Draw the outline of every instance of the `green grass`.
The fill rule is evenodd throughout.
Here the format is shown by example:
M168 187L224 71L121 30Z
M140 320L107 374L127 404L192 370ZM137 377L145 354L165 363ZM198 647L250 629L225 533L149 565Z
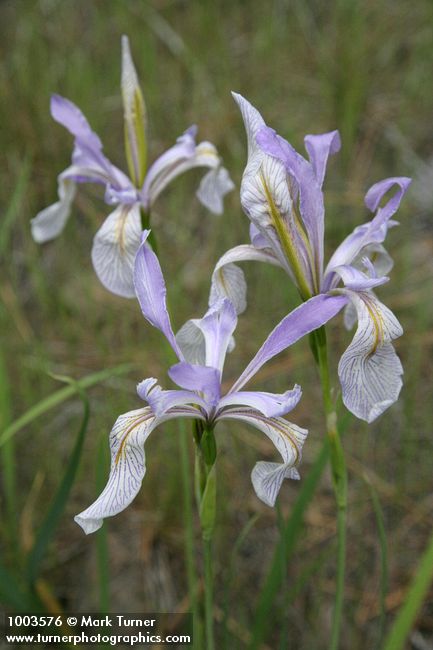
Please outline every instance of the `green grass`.
M108 523L106 535L86 538L72 518L92 501L108 464L100 443L119 414L139 406L134 384L145 376L156 376L166 386L167 350L161 335L143 322L137 303L108 295L95 278L90 259L92 237L108 211L98 191L81 186L67 229L57 241L38 248L30 239L29 220L56 197L56 176L70 163L71 137L49 117L49 93L58 92L78 103L103 141L106 155L125 169L120 84L120 34L128 33L148 108L150 160L169 147L188 125L198 123L200 137L215 142L238 186L246 160L245 133L230 91L240 91L260 109L269 123L302 150L303 134L341 128L344 149L330 164L326 183L327 255L358 224L369 218L362 199L370 184L387 176L416 174L412 160L387 139L386 127L395 126L422 160L432 156L433 5L427 0L408 5L401 0L310 2L184 2L15 0L0 5L1 40L0 95L1 144L0 225L1 418L3 437L1 464L0 599L12 610L29 606L23 583L25 563L69 460L78 429L81 405L71 386L60 389L49 373L83 378L129 362L135 366L127 376L112 377L88 391L91 412L78 473L39 569L52 595L66 610L181 611L188 596L188 573L184 558L182 484L177 427L169 423L152 435L146 446L148 470L141 493L129 509ZM386 244L396 263L389 283L377 293L396 313L406 332L396 345L405 367L405 385L398 403L370 427L352 418L343 439L349 467L348 548L342 650L373 648L383 630L416 628L428 640L430 625L427 584L417 589L416 607L391 627L431 533L430 509L433 403L431 390L433 209L421 208L412 191L399 212L400 227L391 231ZM248 477L257 459L275 457L271 443L247 429L223 425L217 430L219 515L215 552L217 638L246 649L259 627L262 647L279 647L281 627L292 650L323 650L327 647L335 583L335 556L327 551L335 540L334 507L329 473L324 473L312 497L298 510L317 459L323 435L320 389L306 340L265 367L251 385L266 390L282 390L296 382L302 384L305 394L292 419L310 430L301 471L301 483L286 483L280 497L282 520L299 519L283 542L275 513L256 500ZM177 180L157 203L154 220L175 328L206 309L210 271L224 250L248 239L248 221L242 213L237 190L228 197L224 216L217 219L202 209L193 195L201 175L197 170ZM235 377L297 296L279 269L246 264L250 307L240 321L236 349L228 360L226 378ZM350 339L336 318L329 332L334 381L339 356ZM382 508L378 510L362 479L366 471ZM386 532L388 588L386 599L383 585L385 536ZM37 419L31 415L51 400ZM291 552L278 560L282 545ZM198 520L192 533L199 539Z

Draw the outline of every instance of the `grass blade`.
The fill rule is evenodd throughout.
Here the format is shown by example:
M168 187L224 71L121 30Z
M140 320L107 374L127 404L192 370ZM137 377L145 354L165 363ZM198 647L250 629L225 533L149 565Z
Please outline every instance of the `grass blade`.
M13 574L0 563L0 602L16 612L43 611L38 601L29 594L21 589Z
M377 492L367 476L363 476L366 482L370 491L378 532L380 548L380 562L381 566L380 575L380 609L379 630L377 643L377 647L380 648L384 637L386 616L386 598L388 590L389 578L387 544L386 533L382 508L378 497Z
M55 407L81 390L87 389L115 376L127 374L136 364L123 364L118 366L88 375L68 386L57 391L41 401L26 412L5 429L0 437L0 447L6 443L9 439L38 417Z
M27 562L27 573L30 584L34 583L38 575L41 563L63 512L71 489L74 481L81 456L84 439L88 424L90 411L88 400L82 388L78 387L75 381L66 377L62 379L74 387L79 394L83 404L83 414L81 423L72 453L61 482L50 508L39 530Z
M224 597L222 623L221 625L223 629L224 639L223 647L227 650L231 647L231 641L229 637L229 633L228 620L230 600L229 598L232 584L235 573L235 564L238 553L245 540L261 515L255 513L247 522L242 529L236 541L230 554Z
M6 517L5 518L5 526L7 529L9 545L12 554L16 555L19 549L16 511L17 513L16 500L16 488L15 457L14 442L11 438L2 448L1 453L2 481L4 490ZM10 422L11 418L11 395L9 379L7 374L5 361L3 352L0 348L0 384L2 388L0 392L0 425L3 430Z
M393 625L384 643L383 650L402 650L405 646L406 641L415 622L418 613L423 603L433 579L433 535L432 533L427 547L421 559L416 573L409 588L406 598L398 613Z

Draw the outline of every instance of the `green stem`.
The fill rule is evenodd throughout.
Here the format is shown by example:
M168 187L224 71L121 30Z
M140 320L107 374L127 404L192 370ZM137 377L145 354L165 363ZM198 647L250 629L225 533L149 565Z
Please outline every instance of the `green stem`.
M204 562L205 594L205 622L207 645L205 650L214 650L215 646L214 640L213 619L213 564L212 541L213 540L204 538L203 540Z
M324 326L313 333L312 344L314 355L318 364L322 387L322 393L326 419L327 436L330 444L330 457L333 483L337 506L337 571L335 599L331 633L330 650L337 650L339 646L340 633L344 598L344 588L346 553L346 521L347 499L347 472L344 454L338 429L337 417L332 399L327 351L326 332Z
M197 629L198 619L197 577L195 563L194 532L194 525L192 505L191 484L190 480L191 474L191 468L188 450L188 433L185 427L184 420L180 419L178 424L179 428L179 437L182 477L183 499L185 534L185 556L187 572L188 590L191 609L193 615L194 641L196 645L196 637L199 633Z
M212 427L199 423L195 432L195 438L197 446L196 461L196 492L199 503L199 508L203 545L204 581L205 596L204 600L205 612L206 650L214 650L215 646L214 636L213 615L213 538L216 515L216 475L215 462L217 453L215 440Z

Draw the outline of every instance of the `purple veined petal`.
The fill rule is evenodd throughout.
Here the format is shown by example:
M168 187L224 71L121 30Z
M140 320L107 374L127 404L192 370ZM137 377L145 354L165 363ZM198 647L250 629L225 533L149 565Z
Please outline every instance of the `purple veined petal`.
M221 384L221 378L218 369L207 366L202 366L190 364L186 362L181 362L171 367L168 372L169 377L180 387L189 391L198 391L204 393L208 401L213 404L217 402L220 396Z
M383 196L394 186L398 188L395 193L382 208L379 208L374 218L369 222L357 227L340 245L333 254L326 268L323 283L322 290L326 291L334 287L335 283L334 269L338 266L349 264L360 255L364 254L362 249L373 244L381 244L385 239L389 227L396 224L391 219L397 210L405 193L410 185L411 179L404 177L394 177L377 183L371 187L366 196L365 203L370 210L376 210Z
M311 249L314 269L312 270L319 283L322 275L324 234L324 202L320 179L316 174L325 173L320 166L324 160L316 160L316 167L308 162L285 140L269 127L263 127L257 134L257 143L263 151L283 164L288 175L293 178L297 186L296 191L292 190L292 198L295 203L297 199L296 193L299 195L299 210ZM316 141L321 136L314 136ZM310 149L312 136L306 136L310 138Z
M87 120L79 108L71 101L57 94L53 94L51 98L50 108L53 119L63 126L75 137L87 143L90 148L97 150L102 150L102 145L101 141L95 132L91 128Z
M126 175L106 158L102 152L102 144L98 136L92 130L88 122L78 107L69 100L58 95L53 95L51 99L51 113L53 118L70 132L75 138L72 160L73 166L78 168L74 171L70 170L71 177L77 182L84 182L110 184L118 190L131 187L131 182Z
M135 203L141 203L141 196L139 192L131 185L127 187L126 186L121 189L117 189L110 184L109 183L106 187L104 198L105 202L109 205L124 204L122 205L130 206Z
M227 297L235 307L237 314L242 313L246 308L246 297L247 287L243 271L234 263L245 261L260 261L269 263L281 267L282 265L271 249L258 249L252 245L239 245L226 252L218 261L213 272L209 302L210 306L222 298Z
M198 167L206 167L217 172L221 170L221 160L214 145L205 141L195 145L196 126L190 128L178 139L176 144L161 155L150 167L145 179L142 190L143 200L150 207L165 188L174 178L191 169ZM211 209L215 208L217 213L223 196L231 188L228 173L222 172L219 176L208 178L199 189L199 196ZM213 196L211 196L210 185L212 185ZM218 200L215 196L219 191ZM207 189L210 194L205 194Z
M375 419L397 400L402 386L401 375L403 371L400 361L391 343L393 339L398 338L402 333L401 325L391 311L381 303L372 292L358 292L340 290L345 292L355 307L358 319L358 328L351 343L342 356L338 368L344 404L358 418L371 422Z
M374 268L376 276L379 277L387 276L394 266L393 260L384 247L381 244L373 243L364 247L361 255L358 256L354 261L352 265L358 268L364 257L368 257Z
M139 491L146 471L144 447L145 442L152 431L159 422L148 406L121 415L116 421L110 434L111 468L108 481L103 491L93 504L74 518L87 535L101 528L104 519L117 514L124 510L133 500Z
M248 140L248 159L241 183L241 203L244 211L266 242L266 247L272 249L275 255L295 282L292 266L297 268L300 284L313 286L310 268L310 252L304 235L299 229L294 211L285 168L281 162L263 152L258 145L256 140L258 132L266 126L261 115L246 99L236 93L232 94L242 113ZM307 287L303 286L304 293L312 294Z
M137 192L130 180L123 172L109 161L99 148L91 147L89 143L79 139L75 139L72 157L72 164L78 168L76 174L77 178L77 182L103 184L111 187L119 192L127 190Z
M307 135L304 139L305 147L307 151L319 185L322 187L324 180L328 159L330 155L333 155L339 151L341 147L341 140L338 130L333 130L335 131L317 135Z
M223 298L211 305L203 318L196 321L197 327L202 331L205 342L205 365L216 368L222 373L225 357L232 340L232 336L237 324L237 317L235 308L229 299Z
M146 202L150 205L154 202L159 194L166 185L166 178L170 173L186 160L188 160L194 156L196 145L195 139L197 131L197 127L193 125L186 130L177 140L175 144L158 157L149 168L142 189L142 193Z
M350 265L342 265L334 269L334 271L342 280L346 288L355 291L364 291L382 285L389 281L389 278L385 276L381 277L370 277L358 269Z
M286 479L299 480L300 476L296 467L293 467L289 464L279 463L264 461L260 461L256 463L251 474L251 480L256 493L259 499L269 506L274 507L276 499L279 493L282 483Z
M220 166L215 168L211 168L202 178L198 189L196 195L200 202L211 212L216 215L222 215L224 207L223 201L224 196L235 188L235 186L227 170L224 167Z
M250 223L249 231L250 237L251 242L254 247L258 249L263 249L263 248L267 249L269 247L269 243L267 239L260 231L255 225L254 223Z
M157 378L148 378L139 383L137 387L137 392L140 398L147 402L156 416L160 417L173 407L189 405L197 405L206 408L206 403L196 392L183 390L163 390L157 383ZM199 410L197 417L204 419Z
M265 126L265 123L260 113L251 103L238 93L232 92L232 95L238 106L241 112L247 136L248 152L249 163L251 158L258 150L256 139L256 135L261 127Z
M300 399L302 394L300 386L296 385L293 390L288 390L281 394L276 394L267 392L251 391L242 391L228 394L220 399L218 406L218 410L237 406L241 406L250 407L268 417L280 417L288 413L296 406Z
M132 205L119 205L106 219L94 237L92 252L92 260L95 271L102 284L113 293L128 298L136 297L133 276L135 257L140 246L142 230L140 211L140 206L136 203Z
M55 203L39 212L31 221L31 230L34 241L38 243L43 243L51 240L57 237L63 230L70 214L70 208L76 192L76 184L68 177L68 169L58 176L58 194L59 200Z
M160 265L156 255L146 242L151 230L144 230L142 237L142 242L136 255L133 275L135 291L144 317L155 327L159 329L166 337L179 359L183 359L182 353L175 339L166 305L166 286Z
M87 535L101 528L104 519L116 515L122 511L133 501L141 486L146 470L144 445L151 432L160 424L170 419L183 417L192 418L201 418L200 413L194 407L182 406L175 406L158 418L154 415L149 407L133 410L118 417L110 434L111 467L108 481L103 491L93 504L74 518Z
M307 334L322 326L339 312L348 302L348 298L344 295L327 296L322 294L314 297L302 304L285 317L280 322L269 335L255 356L229 391L230 394L239 391L258 371L265 363Z
M314 283L312 275L312 252L304 231L297 217L291 191L291 187L285 167L278 159L258 151L249 160L244 172L241 185L241 202L243 210L267 242L267 248L271 249L287 272L298 285L302 287L304 294L309 295L314 291Z
M206 345L203 333L197 324L200 319L190 319L179 330L176 335L176 340L181 350L185 360L189 363L195 365L200 365L204 366L206 363Z
M373 212L378 211L374 218L379 222L388 221L394 215L398 209L402 200L410 185L413 179L406 177L392 177L375 183L368 191L365 197L365 204L369 210ZM383 207L379 207L380 202L387 192L396 185L399 188L391 198L386 203Z
M284 478L291 478L298 479L299 475L296 467L300 462L302 454L302 448L307 435L308 431L280 417L269 418L254 410L239 408L225 411L219 419L231 419L243 421L262 431L273 443L281 455L284 464L271 463L262 461L256 464L251 476L254 488L259 499L271 507L274 505Z

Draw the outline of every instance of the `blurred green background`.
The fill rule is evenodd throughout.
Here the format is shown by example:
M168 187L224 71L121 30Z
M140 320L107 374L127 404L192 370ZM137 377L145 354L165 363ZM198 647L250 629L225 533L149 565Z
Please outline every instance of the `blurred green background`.
M405 384L399 402L371 426L350 418L343 438L349 467L348 556L342 649L374 648L379 634L382 554L368 477L382 505L388 548L389 585L385 605L387 623L393 619L431 532L433 507L432 430L433 113L433 5L429 0L312 1L230 1L3 0L0 4L0 116L1 130L0 185L1 429L62 386L47 373L79 377L129 361L138 365L127 376L112 378L89 391L91 413L78 475L55 533L44 556L37 591L47 608L89 612L108 602L112 611L187 611L178 432L170 423L152 436L146 446L148 471L140 494L131 507L105 525L106 534L85 537L72 518L93 500L107 471L106 437L117 415L140 406L134 385L145 376L156 376L166 386L167 352L162 336L143 321L137 303L108 295L95 276L90 261L91 239L108 211L95 187L81 186L67 227L59 239L40 248L31 240L29 221L40 209L56 200L56 175L70 163L71 137L49 117L49 97L55 91L77 103L103 141L106 155L125 169L120 88L120 36L128 34L148 109L151 159L163 152L192 122L199 125L199 137L215 142L238 188L227 197L225 214L220 218L209 215L193 196L202 172L194 171L178 179L157 203L153 218L175 327L205 312L211 269L225 249L248 240L248 220L241 212L238 189L246 159L246 140L241 118L229 91L241 92L263 113L264 119L303 152L303 135L339 128L344 148L330 163L326 184L327 255L357 225L370 219L362 199L371 184L387 176L408 175L416 179L399 213L400 227L392 230L386 244L395 261L391 282L377 293L396 314L406 331L396 346L405 368ZM278 514L257 501L248 476L257 459L275 459L272 444L246 427L219 427L219 520L216 545L218 647L247 648L259 594L280 532L319 449L324 432L319 383L306 339L268 364L251 384L259 389L280 390L297 382L305 394L292 419L310 430L301 467L302 481L283 485ZM2 449L1 556L6 569L23 585L25 561L73 449L83 406L76 396L28 424ZM269 616L271 627L261 647L318 650L327 647L335 577L335 511L330 475L326 471L305 514L305 524ZM227 363L227 383L242 370L270 330L297 300L282 271L262 265L244 265L249 285L249 309L240 321L236 348ZM407 649L433 639L433 602L426 599ZM330 326L334 370L350 338L337 318ZM100 561L106 547L109 558L109 595L105 591ZM256 515L253 526L241 543L235 545L243 528ZM223 625L225 602L229 613Z

